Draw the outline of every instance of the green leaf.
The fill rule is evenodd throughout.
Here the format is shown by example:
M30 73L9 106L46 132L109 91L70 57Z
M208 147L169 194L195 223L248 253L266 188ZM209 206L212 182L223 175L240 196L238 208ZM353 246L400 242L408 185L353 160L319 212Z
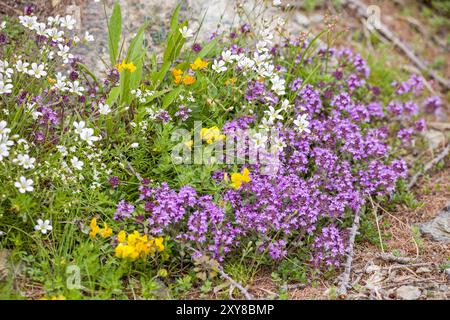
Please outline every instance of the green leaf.
M179 95L183 88L181 87L177 87L177 88L173 90L164 97L163 102L163 109L167 109L167 108Z
M114 5L112 15L109 22L108 27L108 36L109 52L111 64L113 67L117 62L119 51L119 43L121 38L122 30L122 22L121 9L120 5L117 1Z
M117 101L120 92L120 88L119 87L116 87L112 88L105 103L111 106Z
M219 42L219 37L217 37L214 39L205 46L199 53L197 57L201 59L202 59L210 53L216 47L218 40Z

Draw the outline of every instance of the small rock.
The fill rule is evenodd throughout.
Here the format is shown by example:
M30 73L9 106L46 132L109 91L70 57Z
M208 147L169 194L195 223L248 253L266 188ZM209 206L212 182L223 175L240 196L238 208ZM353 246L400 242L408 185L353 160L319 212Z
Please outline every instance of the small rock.
M401 286L403 287L399 287L396 291L396 295L398 299L399 298L405 300L417 300L421 295L421 290L418 288L414 286Z
M445 269L445 272L448 277L450 277L450 268Z
M427 223L421 225L420 229L422 233L428 236L435 241L450 242L450 205L445 206L441 212L434 219Z
M444 133L440 131L429 129L423 133L423 135L425 139L428 143L431 149L435 150L444 145L446 140L446 137Z
M310 22L309 18L305 15L301 13L297 13L296 15L296 19L297 23L303 26L308 26Z
M425 267L419 267L416 271L416 273L430 273L431 271L429 268Z

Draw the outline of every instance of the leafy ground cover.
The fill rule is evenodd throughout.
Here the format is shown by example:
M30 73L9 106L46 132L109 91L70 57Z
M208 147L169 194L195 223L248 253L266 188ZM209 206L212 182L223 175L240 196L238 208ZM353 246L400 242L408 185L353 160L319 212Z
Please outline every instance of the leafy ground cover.
M423 91L428 83L418 74L404 76L369 55L336 45L342 33L334 17L327 17L326 27L315 34L290 35L283 27L286 21L281 18L255 23L246 22L230 32L216 32L206 41L197 40L197 32L179 18L180 6L174 11L162 57L155 55L145 42L147 24L142 26L128 45L123 46L121 7L116 3L108 22L108 73L100 79L71 50L78 45L95 41L90 34L75 34L72 16L38 18L29 7L22 16L5 18L1 32L0 90L2 107L0 156L2 184L0 242L18 273L7 273L1 287L5 298L22 298L17 275L29 286L26 296L35 298L102 299L202 297L225 298L235 286L224 274L249 287L262 271L270 273L280 298L286 297L286 286L292 283L318 282L337 277L348 250L349 229L357 212L364 217L360 236L382 246L380 226L364 218L372 215L376 208L402 204L414 209L419 205L406 186L408 171L406 156L425 143L420 133L426 129L423 113L440 113L442 100ZM277 3L261 2L261 10ZM233 295L241 298L243 293L234 289Z

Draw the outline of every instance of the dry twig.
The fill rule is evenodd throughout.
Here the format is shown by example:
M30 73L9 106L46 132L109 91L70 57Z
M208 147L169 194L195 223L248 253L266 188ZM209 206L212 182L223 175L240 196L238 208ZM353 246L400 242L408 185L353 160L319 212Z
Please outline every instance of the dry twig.
M354 220L350 231L349 246L348 248L347 259L344 265L344 271L341 276L341 281L340 285L338 289L338 294L345 296L347 295L347 290L350 279L352 262L353 261L354 247L355 238L359 228L360 222L360 209L355 214Z
M408 189L410 189L416 184L419 177L431 169L435 165L449 154L450 150L450 144L446 146L446 147L440 154L425 165L423 171L419 172L416 173L411 179L408 185Z
M379 253L375 256L378 258L388 262L394 262L402 264L408 264L416 261L416 259L415 258L401 257L394 256L393 254L389 253Z
M380 22L378 28L374 28L380 35L384 37L390 41L396 46L402 50L406 55L421 71L426 73L433 78L443 86L446 90L450 90L450 81L444 78L439 75L434 71L429 69L424 61L414 53L412 49L411 49L384 24ZM369 13L366 5L357 0L340 0L343 5L354 9L359 16L368 19L369 17Z

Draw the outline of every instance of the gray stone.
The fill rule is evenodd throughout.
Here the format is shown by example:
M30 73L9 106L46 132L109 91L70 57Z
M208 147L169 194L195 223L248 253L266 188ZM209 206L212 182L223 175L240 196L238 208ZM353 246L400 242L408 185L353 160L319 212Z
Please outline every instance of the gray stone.
M412 286L403 286L398 288L397 287L396 294L397 298L399 298L405 300L418 300L421 295L421 291L419 288Z
M425 235L436 241L450 242L450 205L445 206L441 212L432 220L426 223L421 225L420 228L421 232Z
M424 132L423 135L425 139L428 143L429 147L434 150L438 149L444 145L445 145L446 137L444 133L440 131L431 129Z
M303 26L308 26L310 22L309 18L305 15L301 13L297 13L296 15L296 19L297 23Z

